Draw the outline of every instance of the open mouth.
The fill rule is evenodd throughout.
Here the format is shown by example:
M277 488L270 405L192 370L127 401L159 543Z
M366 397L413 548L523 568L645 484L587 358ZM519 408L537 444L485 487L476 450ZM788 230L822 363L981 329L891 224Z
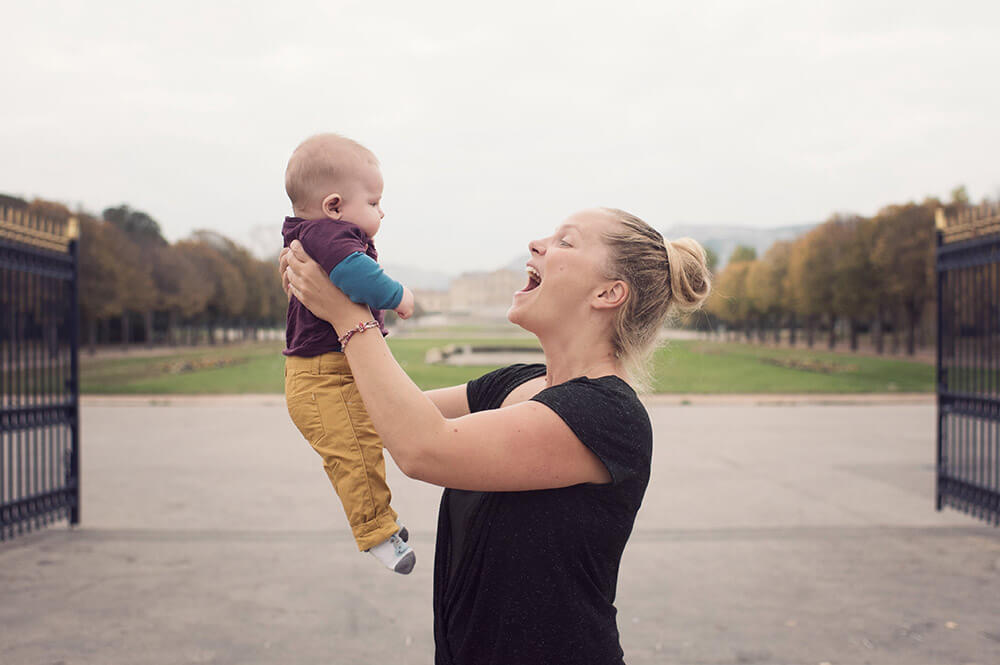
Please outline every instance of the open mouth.
M539 272L533 266L527 266L528 283L520 292L527 292L533 290L539 286L542 280Z

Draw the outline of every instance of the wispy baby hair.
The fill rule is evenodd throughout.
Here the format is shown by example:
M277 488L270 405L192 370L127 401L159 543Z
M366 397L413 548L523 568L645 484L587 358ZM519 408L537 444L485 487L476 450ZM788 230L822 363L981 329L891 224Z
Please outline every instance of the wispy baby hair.
M324 133L314 135L304 140L293 152L286 167L285 180L286 192L294 208L303 208L330 193L332 187L342 181L344 177L355 172L359 166L366 162L378 165L378 160L372 152L356 141L334 133Z

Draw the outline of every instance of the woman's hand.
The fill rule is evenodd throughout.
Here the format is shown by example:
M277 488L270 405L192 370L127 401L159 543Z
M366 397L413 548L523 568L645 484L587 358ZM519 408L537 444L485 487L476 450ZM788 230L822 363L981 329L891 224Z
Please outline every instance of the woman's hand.
M291 295L290 287L286 273L288 265L287 257L290 252L290 248L283 248L279 254L279 272L282 282L282 288L285 293L287 298L291 299Z
M342 319L345 311L359 307L334 285L317 262L308 255L298 240L294 240L289 248L281 253L279 263L281 269L283 287L288 295L293 295L316 316L333 324L338 312Z

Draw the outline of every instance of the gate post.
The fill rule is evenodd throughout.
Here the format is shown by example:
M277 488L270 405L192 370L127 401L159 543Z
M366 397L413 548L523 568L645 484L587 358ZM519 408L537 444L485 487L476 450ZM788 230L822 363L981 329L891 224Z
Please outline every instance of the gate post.
M937 327L936 336L936 362L935 385L937 414L936 423L937 427L936 444L935 505L937 511L941 511L943 507L941 478L943 457L944 421L942 410L942 389L946 384L943 365L943 336L945 330L943 304L944 300L943 295L945 280L945 272L937 265L943 240L943 230L946 224L944 210L939 208L935 213L935 239L936 295L936 323Z
M71 302L70 309L70 328L71 370L67 388L70 396L69 415L71 438L70 472L72 476L74 498L70 514L70 524L74 525L80 523L81 505L80 444L79 419L79 350L80 328L79 293L80 271L79 251L80 237L78 220L74 217L69 220L68 235L70 239L69 250L72 257L73 272L72 285L70 289Z

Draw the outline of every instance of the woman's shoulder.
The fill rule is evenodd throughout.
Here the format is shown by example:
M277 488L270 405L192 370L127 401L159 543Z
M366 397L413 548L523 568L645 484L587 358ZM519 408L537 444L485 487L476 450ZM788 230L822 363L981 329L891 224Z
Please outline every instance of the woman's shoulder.
M581 442L595 453L609 470L615 485L631 478L641 480L644 485L648 478L652 454L652 426L647 412L635 391L626 382L615 375L596 378L580 377L542 390L532 398L553 410L570 428Z
M631 430L637 428L650 430L651 438L651 426L647 410L633 388L619 376L609 375L596 378L578 377L557 385L546 388L537 394L534 399L558 407L556 410L578 412L588 417L588 421L616 423Z
M530 380L544 375L547 367L541 363L519 363L496 369L468 382L466 389L470 411L474 412L483 410L499 408L507 396L517 387Z

